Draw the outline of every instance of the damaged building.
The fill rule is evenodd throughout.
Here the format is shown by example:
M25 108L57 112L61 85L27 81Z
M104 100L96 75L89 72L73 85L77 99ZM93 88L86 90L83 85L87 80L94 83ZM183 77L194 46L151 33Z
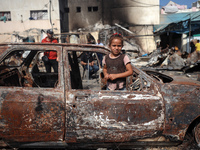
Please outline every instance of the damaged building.
M1 16L6 16L7 18L5 22L4 21L0 21L0 29L1 27L0 36L0 42L14 42L33 41L29 39L26 38L33 37L35 42L40 42L43 34L42 33L48 29L53 28L56 34L61 32L60 23L61 23L60 16L59 1L52 0L44 0L42 1L38 0L32 1L28 0L28 1L24 0L19 2L14 0L9 0L5 1L1 0L0 11Z
M151 0L153 1L143 0L142 2L127 0L122 1L118 0L111 0L107 1L103 0L63 0L55 1L51 0L37 1L25 1L22 3L17 3L13 0L1 1L0 12L1 18L0 25L1 29L0 34L0 42L40 42L45 37L45 33L47 29L53 28L56 37L59 41L59 43L78 43L83 44L88 42L88 37L93 37L94 44L99 37L102 43L107 46L109 37L114 33L121 33L125 38L125 43L124 48L130 57L134 57L133 52L137 55L150 54L156 49L155 43L156 39L161 39L164 49L168 43L170 48L176 46L183 52L190 52L189 41L198 37L199 29L198 27L199 21L198 13L195 12L191 13L192 17L191 19L188 13L162 14L160 15L159 0ZM182 18L187 15L184 20L174 20L170 23L168 18ZM189 28L191 23L191 29L192 29L189 36ZM137 12L141 12L139 16ZM168 23L167 25L163 23Z
M40 31L45 31L48 29L53 28L55 35L59 40L59 42L66 42L67 33L78 32L91 32L91 26L96 27L98 24L98 28L95 28L97 32L101 29L105 29L105 25L114 26L116 23L131 31L133 33L127 33L128 37L135 40L136 42L141 48L142 53L150 52L154 50L155 46L154 37L152 33L154 24L159 24L160 15L159 12L159 0L151 0L153 1L144 0L140 2L128 0L123 1L115 0L106 1L104 0L61 0L57 1L51 0L37 1L25 1L17 4L14 0L9 0L1 2L0 11L1 16L8 16L6 20L0 22L1 32L0 38L0 42L16 42L29 41L26 37L33 36L36 42L40 42L43 35ZM139 17L138 12L141 12Z
M19 148L47 148L82 149L132 149L136 147L168 146L177 146L183 143L188 145L193 142L195 147L200 147L200 92L200 83L185 77L172 77L149 69L155 67L162 69L170 69L170 65L176 63L176 70L183 70L184 65L193 66L198 62L196 55L186 56L178 48L156 49L153 31L154 25L159 23L159 0L145 0L141 1L123 0L125 1L113 0L106 1L102 0L48 0L31 2L27 0L15 5L15 0L7 0L2 6L0 27L2 27L0 38L4 42L10 41L13 43L4 43L0 44L0 93L0 147ZM142 70L132 64L133 73L125 79L126 91L121 90L107 91L107 81L104 76L99 55L106 56L111 52L108 48L98 45L94 45L98 37L106 46L109 36L116 32L122 34L125 39L124 49L128 52L138 51L145 57L139 57L148 60L147 69ZM56 66L59 70L47 72L42 56L52 50L56 55L58 62ZM81 63L81 58L86 53L90 54L99 69L90 76L90 72ZM55 37L59 40L59 44L51 43L39 43L45 35L46 29L54 29ZM36 42L34 43L16 43L23 42ZM86 44L89 40L93 44ZM137 12L141 12L139 17ZM6 27L11 29L4 30Z
M126 36L126 37L135 41L136 45L139 45L141 53L151 52L155 49L155 45L153 31L153 27L155 24L159 24L160 20L159 7L159 0L147 1L149 0L144 0L141 2L126 0L122 1L118 0L112 0L108 1L102 0L95 1L87 0L69 0L68 2L67 13L65 13L65 18L68 18L69 22L69 31L77 31L79 28L82 31L89 31L93 29L91 26L93 25L95 31L99 31L106 28L105 25L115 26L117 28L112 32L120 32L121 29L122 34ZM120 25L126 29L127 29L131 32L124 31L121 27L115 25L117 24ZM101 31L105 34L109 36L109 32L105 31ZM105 35L100 37L105 41L106 40ZM138 16L138 12L141 12L140 16ZM111 31L114 28L110 28Z

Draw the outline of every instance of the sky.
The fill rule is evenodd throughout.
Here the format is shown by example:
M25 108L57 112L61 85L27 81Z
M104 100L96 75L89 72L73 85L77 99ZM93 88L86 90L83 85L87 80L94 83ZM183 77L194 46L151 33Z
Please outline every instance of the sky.
M191 8L193 2L199 1L197 0L171 0L174 2L180 5L187 5L187 8ZM160 0L160 3L161 7L167 5L170 0Z

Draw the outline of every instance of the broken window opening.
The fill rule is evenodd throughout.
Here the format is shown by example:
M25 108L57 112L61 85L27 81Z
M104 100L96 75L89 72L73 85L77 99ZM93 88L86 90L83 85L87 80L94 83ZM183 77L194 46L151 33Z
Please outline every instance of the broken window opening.
M28 19L33 20L47 20L48 19L48 15L47 10L33 10L35 11L30 11L30 18Z
M102 70L100 64L100 62L98 58L97 53L88 52L84 52L78 51L79 52L69 51L68 54L68 58L70 69L71 88L74 89L86 89L97 90L101 90L102 88L101 79L102 81ZM86 62L84 66L81 62L81 61L88 62L86 66ZM88 64L92 62L95 64L92 67ZM87 68L89 67L90 69Z
M92 7L88 7L88 12L92 12Z
M6 86L27 87L35 87L52 88L57 87L58 81L58 73L56 72L51 68L52 71L49 73L47 73L44 62L41 59L44 54L44 52L49 52L47 51L26 50L15 50L8 54L0 63L0 86Z
M79 13L81 12L81 7L76 7L76 12Z
M127 90L136 91L151 92L153 93L154 91L154 89L153 85L149 79L145 78L142 74L138 74L135 72L133 72L133 75L128 77L127 78Z
M4 12L0 12L0 21L5 21L3 22L7 21L11 21L11 15L10 11L6 11Z
M94 6L96 7L88 7L88 12L97 12L98 10L98 6Z
M98 11L98 7L96 6L97 7L93 7L93 11L95 12Z
M173 81L173 78L170 77L164 74L158 73L159 72L155 72L148 70L144 70L148 75L157 80L161 83L169 83Z
M104 78L103 69L98 58L98 53L91 52L87 51L69 51L68 54L69 69L70 73L71 89L94 90L94 91L101 90L106 90L107 84L106 78L105 80ZM134 72L133 75L126 78L126 89L130 91L146 91L150 92L154 90L153 85L150 81L141 74ZM94 64L98 66L98 71L92 74L90 74L90 72L87 68L89 67L87 66L90 62L90 60L91 56L93 61L94 59ZM88 53L90 56L87 63L84 59L84 53ZM84 64L80 61L84 61L86 65L82 65ZM102 54L103 56L106 54Z
M69 7L65 7L64 10L65 13L69 13L70 9L69 11Z

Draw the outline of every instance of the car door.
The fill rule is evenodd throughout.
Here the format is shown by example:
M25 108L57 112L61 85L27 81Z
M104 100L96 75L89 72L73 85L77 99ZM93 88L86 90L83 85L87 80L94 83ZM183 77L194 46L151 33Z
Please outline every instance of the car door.
M1 138L8 142L18 142L55 141L59 141L63 140L64 125L64 121L65 107L64 95L63 76L63 70L61 66L61 61L58 65L59 71L57 75L58 77L58 82L56 87L43 87L39 86L33 87L23 87L19 85L15 86L15 85L0 86L0 138ZM8 47L10 51L4 55L8 55L11 51L26 50L33 52L34 51L39 51L52 50L57 51L58 56L61 60L61 52L62 47L56 46L50 46L46 45L44 46L35 44L23 45L11 45ZM16 65L16 71L22 69L22 66L18 67ZM32 61L29 66L29 67L33 65ZM14 79L8 79L14 82ZM35 61L35 57L32 57L34 61ZM4 58L2 56L1 62ZM3 49L2 46L0 49ZM28 71L30 68L27 68Z
M164 108L162 98L157 92L157 90L153 91L125 91L111 91L103 90L79 89L72 89L70 82L70 77L66 77L68 87L66 87L67 91L66 110L66 139L67 143L74 142L126 142L134 140L140 138L150 137L158 133L163 130L164 114ZM65 68L66 72L66 76L70 76L70 72L71 66L66 64ZM145 80L147 82L147 79L141 77L141 80ZM145 83L147 85L154 84L152 83Z
M158 96L153 96L148 94L129 92L122 92L116 91L112 92L106 91L95 91L85 90L81 91L73 90L68 92L67 109L67 137L69 141L79 141L85 142L89 141L98 142L122 142L134 140L140 138L151 137L162 130L163 124L163 120L162 103Z

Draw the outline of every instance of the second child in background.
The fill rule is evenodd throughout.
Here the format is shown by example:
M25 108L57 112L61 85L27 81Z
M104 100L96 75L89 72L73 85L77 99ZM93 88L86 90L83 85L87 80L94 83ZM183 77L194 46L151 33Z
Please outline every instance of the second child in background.
M123 37L119 34L115 34L111 36L109 40L109 47L111 51L111 53L105 56L104 57L102 62L104 67L103 68L104 76L106 80L107 78L107 90L126 90L126 77L130 76L133 72L130 60L127 55L121 53L121 52L123 45Z

